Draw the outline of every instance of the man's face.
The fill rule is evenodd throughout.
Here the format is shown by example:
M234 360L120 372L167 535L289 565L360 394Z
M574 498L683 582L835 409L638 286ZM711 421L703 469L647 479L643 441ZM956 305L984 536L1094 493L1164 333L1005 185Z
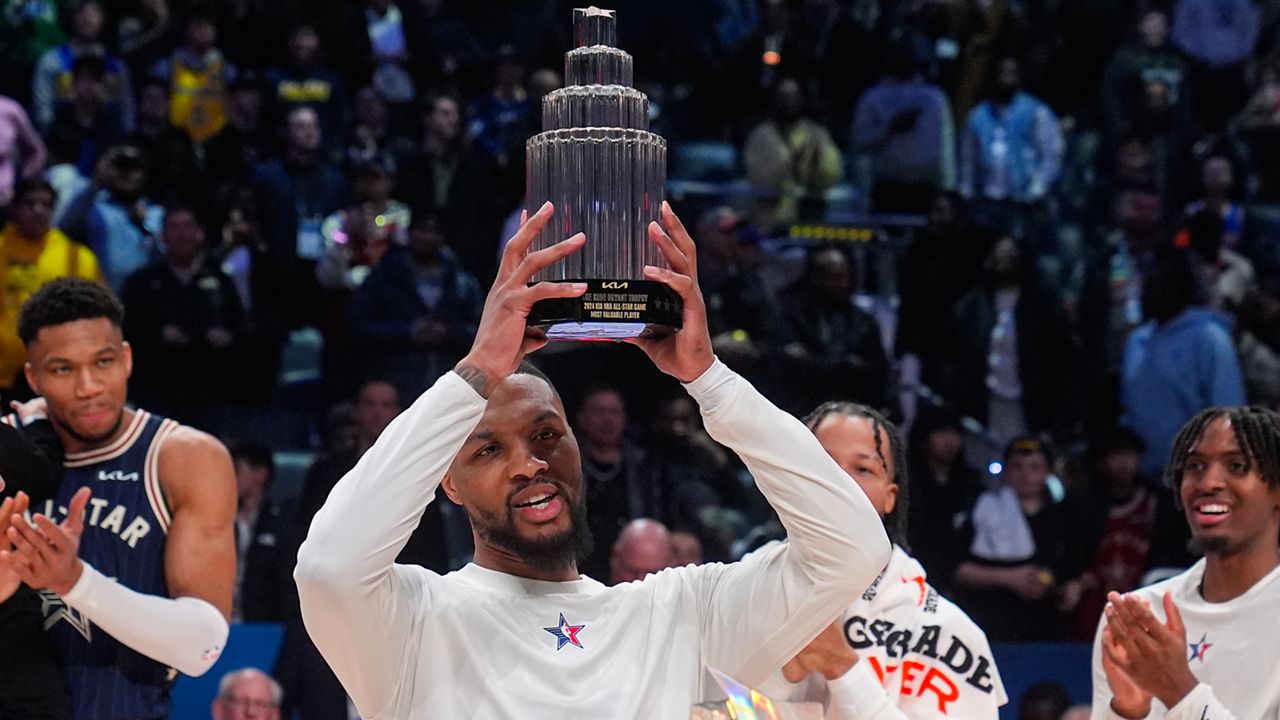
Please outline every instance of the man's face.
M395 387L386 383L377 382L366 385L360 392L354 410L356 424L361 435L370 442L374 441L396 417L401 411L398 393Z
M315 30L309 27L304 27L297 30L291 37L289 43L289 49L290 57L296 65L304 67L308 66L314 62L318 54L319 48L319 38Z
M949 464L955 461L963 449L963 436L955 427L945 426L936 429L927 436L926 443L926 449L930 458Z
M409 236L409 249L412 254L421 261L428 262L434 260L441 249L445 244L445 236L437 221L425 220L420 222L415 222L410 229Z
M484 414L452 463L442 486L452 501L465 507L478 542L537 568L560 569L569 566L589 541L583 504L580 455L577 442L568 425L562 403L547 383L531 375L515 374L498 383L489 399Z
M1202 181L1207 192L1223 194L1228 193L1234 184L1233 171L1230 163L1225 157L1213 157L1206 160L1202 172Z
M96 448L113 439L121 425L127 392L127 383L132 367L131 348L123 340L121 330L104 317L90 320L81 320L41 329L28 348L27 379L36 393L46 398L51 419L77 446L74 451Z
M820 250L820 254L813 262L811 273L811 281L822 297L834 303L844 303L848 301L853 288L852 267L847 257L837 249Z
M301 108L290 114L288 121L288 134L290 145L296 150L311 152L317 150L321 143L321 131L316 113L309 108Z
M430 134L445 140L453 140L459 136L461 125L461 117L459 108L456 102L450 98L440 98L433 105L426 117L427 128Z
M256 125L261 116L262 96L259 90L250 86L238 87L230 96L230 105L231 113L250 125Z
M626 422L625 405L620 394L613 390L605 389L591 393L584 401L578 413L578 429L582 433L584 440L593 445L614 446L621 442Z
M1000 94L1005 97L1012 97L1020 88L1021 84L1020 67L1016 59L1006 58L1000 62L997 77L997 87Z
M217 37L217 28L209 19L199 18L189 22L186 31L187 43L190 49L199 53L206 53L214 47Z
M158 84L148 84L140 91L138 111L143 119L154 123L167 122L169 115L169 94L165 87Z
M1167 39L1169 31L1167 17L1163 12L1153 11L1145 14L1141 19L1139 25L1139 33L1145 46L1153 49L1161 47Z
M269 478L269 468L262 466L258 466L243 457L234 461L234 469L239 502L243 504L248 498L261 498Z
M253 675L238 680L229 688L228 693L214 701L212 710L213 720L280 720L279 707L274 698L272 688L265 676Z
M76 11L73 21L73 28L74 34L78 39L89 42L97 40L104 24L104 15L101 7L96 3L86 3Z
M1137 480L1140 464L1140 455L1136 450L1128 448L1113 450L1101 459L1102 470L1112 485L1130 486Z
M699 420L698 411L692 400L686 397L679 397L664 403L660 409L656 428L660 434L666 438L677 440L686 440L699 429Z
M1041 452L1016 452L1006 459L1003 472L1004 480L1020 499L1036 498L1042 495L1046 486L1049 468L1046 457Z
M1163 220L1163 212L1162 199L1158 194L1138 191L1132 191L1125 194L1120 198L1118 208L1118 220L1121 227L1133 235L1145 236L1158 230Z
M656 531L640 537L634 537L614 547L610 559L610 584L617 584L642 580L647 576L673 566L671 537L665 532Z
M1240 449L1230 419L1223 417L1209 423L1189 454L1181 480L1179 494L1194 541L1208 554L1233 555L1260 545L1274 550L1280 530L1280 489L1269 486L1259 472L1257 464Z
M15 202L11 210L14 224L19 234L23 237L34 240L41 238L47 233L50 228L54 206L54 197L52 193L46 190L41 189L26 193L21 199Z
M385 103L373 87L365 87L358 92L355 98L355 106L354 113L357 122L368 125L380 125L386 122L387 110Z
M898 487L894 481L894 469L890 446L890 439L884 431L880 432L880 450L884 455L883 465L877 450L876 432L872 421L867 418L835 413L824 418L813 431L821 445L843 470L857 483L882 517L892 512L896 502Z
M203 247L204 239L204 231L195 217L189 210L180 209L166 214L163 225L163 237L165 245L165 257L171 261L181 263L189 262L198 255Z
M703 550L701 542L696 535L687 531L678 531L671 533L670 541L672 567L703 564Z

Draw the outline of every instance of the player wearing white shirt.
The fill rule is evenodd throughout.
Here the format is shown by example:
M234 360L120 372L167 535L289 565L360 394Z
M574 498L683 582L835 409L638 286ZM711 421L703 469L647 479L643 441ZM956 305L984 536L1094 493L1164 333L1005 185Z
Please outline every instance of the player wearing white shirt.
M928 585L924 568L900 547L906 532L908 482L899 433L892 423L868 407L851 403L827 403L810 414L806 422L828 454L854 479L883 517L887 532L895 544L891 559L874 583L793 660L760 689L768 695L786 700L823 702L827 720L920 720L940 718L994 719L1007 700L985 633L959 608Z
M1184 574L1123 596L1112 592L1095 641L1093 661L1093 718L1166 718L1178 720L1277 720L1280 714L1280 632L1276 613L1280 603L1280 414L1260 408L1209 408L1192 419L1179 433L1165 476L1177 493L1190 524L1193 540L1206 556Z
M740 454L790 533L791 543L746 562L670 569L637 582L608 587L578 574L576 564L587 534L579 452L559 398L550 384L520 364L525 355L546 343L545 335L525 325L534 301L583 294L584 284L526 284L538 269L583 247L581 235L544 250L528 252L532 240L551 217L549 204L526 222L507 246L471 352L391 425L331 494L314 521L296 570L304 621L314 641L366 718L686 718L691 705L714 692L704 684L710 666L750 684L766 679L869 585L889 558L889 544L874 509L801 424L772 405L711 353L692 240L665 203L661 223L649 228L672 269L647 268L646 278L670 285L684 300L682 331L634 339L660 369L681 381L700 405L709 434ZM439 485L470 516L476 548L474 564L443 577L420 568L392 564Z

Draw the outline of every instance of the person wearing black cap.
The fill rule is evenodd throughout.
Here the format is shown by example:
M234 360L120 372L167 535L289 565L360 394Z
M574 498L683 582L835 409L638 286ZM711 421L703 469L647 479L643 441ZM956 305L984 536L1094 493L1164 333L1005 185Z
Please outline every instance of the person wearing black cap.
M1063 639L1067 634L1067 617L1080 601L1082 586L1078 577L1085 558L1081 552L1077 517L1068 504L1054 499L1047 486L1052 460L1051 450L1040 438L1025 435L1014 438L1006 448L999 486L980 494L959 531L959 544L968 554L955 573L955 599L989 635L993 641L1012 640L1022 641Z

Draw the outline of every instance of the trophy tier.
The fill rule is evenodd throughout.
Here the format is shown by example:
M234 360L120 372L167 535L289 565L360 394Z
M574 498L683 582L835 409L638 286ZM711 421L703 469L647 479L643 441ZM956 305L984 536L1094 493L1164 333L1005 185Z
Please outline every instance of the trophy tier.
M615 47L616 27L613 12L592 7L574 11L576 48L565 54L566 87L552 92L543 101L543 131L527 142L527 206L531 213L550 200L555 206L554 216L534 242L533 249L546 248L581 231L587 244L577 253L539 272L533 281L586 282L589 289L584 297L537 302L529 317L530 324L544 328L552 339L621 339L636 336L647 327L680 328L681 298L664 284L643 279L645 265L668 267L656 245L648 238L648 225L658 219L666 180L666 141L648 130L648 96L633 88L632 56Z

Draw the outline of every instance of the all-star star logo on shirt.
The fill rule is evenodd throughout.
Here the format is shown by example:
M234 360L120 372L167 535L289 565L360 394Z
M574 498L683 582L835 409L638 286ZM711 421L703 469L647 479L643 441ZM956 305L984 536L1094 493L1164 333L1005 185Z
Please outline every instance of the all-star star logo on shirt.
M51 592L45 591L40 591L41 603L41 611L45 619L43 626L46 632L60 621L64 621L80 634L88 642L92 642L92 623L82 613L67 605L61 597Z
M571 644L579 648L584 648L577 636L580 631L586 627L585 624L579 625L571 625L567 622L563 613L559 613L559 624L556 626L542 628L557 638L557 652L567 644Z
M1195 643L1188 643L1191 653L1189 661L1199 659L1203 664L1207 650L1211 648L1213 644L1207 641L1207 634L1202 634L1201 639Z

